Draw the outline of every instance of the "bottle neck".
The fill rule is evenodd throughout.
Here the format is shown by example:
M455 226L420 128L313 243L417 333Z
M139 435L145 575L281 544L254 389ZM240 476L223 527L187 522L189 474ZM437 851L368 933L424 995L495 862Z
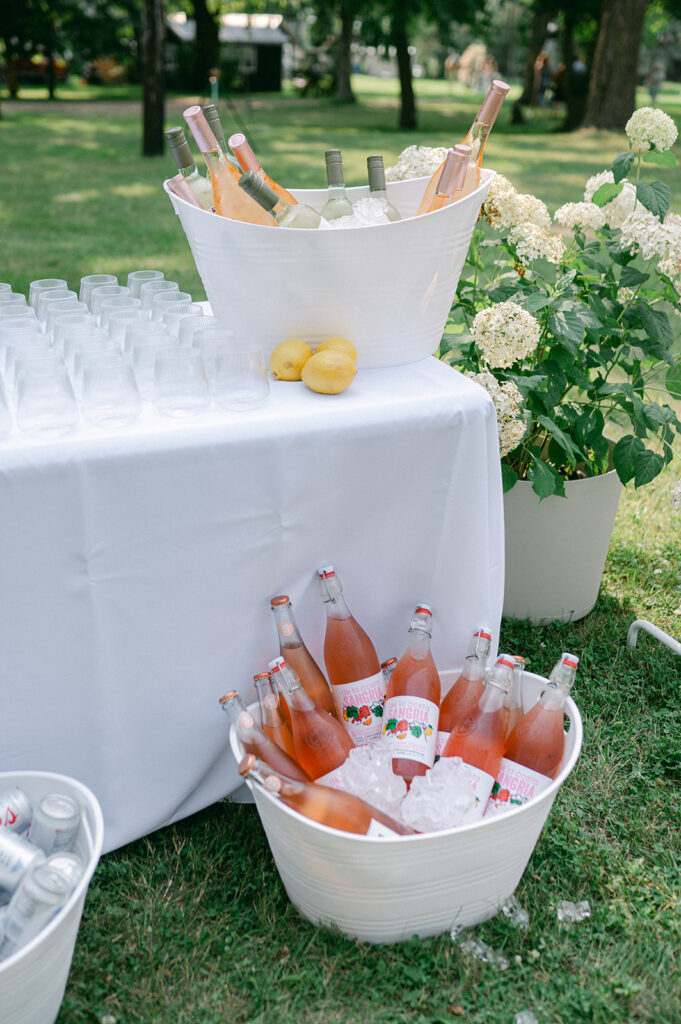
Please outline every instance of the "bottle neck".
M469 655L463 665L462 674L464 678L470 681L478 681L484 678L486 666L486 659L480 658L475 655Z
M413 629L410 634L408 649L412 658L419 661L423 660L430 654L430 635L425 631L418 629Z
M371 198L374 198L387 201L387 191L385 186L381 187L374 187L370 186L370 194Z
M253 766L248 773L248 777L273 795L294 796L302 794L305 789L305 784L299 781L290 779L278 772L260 759L255 758ZM269 778L273 782L267 782Z
M328 190L328 197L330 200L337 199L343 199L347 197L346 189L345 185L329 185Z
M238 695L234 695L220 704L222 708L229 718L230 722L235 723L241 713L247 711Z
M495 681L490 678L479 700L479 707L482 712L490 713L503 708L505 700L505 690Z
M484 147L487 139L491 130L491 125L475 121L471 127L463 142L471 148L470 164L474 164L481 165Z
M287 604L273 605L272 608L278 633L280 639L280 643L286 646L296 647L302 645L303 641L297 626L291 604Z
M558 710L563 707L569 694L568 688L558 684L550 684L543 692L540 701L542 707L547 710Z
M180 172L185 179L186 180L191 181L196 179L200 177L198 169L195 163L191 163L191 164L184 167L180 168Z
M351 615L344 598L341 585L336 576L326 577L321 580L322 594L326 612L328 618L341 619L349 619Z
M285 699L289 707L302 711L315 710L316 706L314 702L306 692L297 675L287 666L276 670L272 670L272 684Z

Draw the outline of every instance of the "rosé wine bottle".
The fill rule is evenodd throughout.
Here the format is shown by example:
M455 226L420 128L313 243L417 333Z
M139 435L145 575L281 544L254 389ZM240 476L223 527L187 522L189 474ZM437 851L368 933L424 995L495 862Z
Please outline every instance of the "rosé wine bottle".
M552 671L549 682L540 699L518 722L506 741L504 755L497 773L497 780L490 799L490 808L497 811L523 805L546 789L559 772L565 750L564 706L574 681L579 660L575 655L564 653Z
M265 732L257 725L253 716L243 705L237 691L231 691L220 698L220 704L232 723L245 750L256 755L274 769L281 771L293 778L301 780L309 779L308 775L299 764L267 736Z
M280 595L272 598L270 603L274 615L279 643L280 654L299 676L304 689L316 704L330 714L337 716L332 694L328 682L304 643L296 623L289 595Z
M415 609L409 629L410 636L409 645L392 673L387 687L384 711L383 738L391 747L393 772L404 777L408 784L416 775L424 775L433 764L437 739L440 698L440 678L430 650L430 640L432 632L432 613L429 605L419 604Z
M317 570L327 617L324 651L325 664L339 719L358 746L379 738L382 732L383 710L386 686L379 659L370 638L351 614L345 602L341 585L333 566L324 566Z
M456 724L469 716L476 708L484 690L484 680L491 642L491 631L486 627L481 627L475 632L469 645L461 674L441 701L436 752L436 758L440 757L451 731Z
M463 144L459 144L449 151L438 180L433 198L425 213L433 212L452 204L462 197L468 167L470 162L471 148Z
M297 674L287 663L284 658L278 657L268 664L273 682L286 697L292 720L292 734L297 760L311 778L322 783L344 763L354 743L338 721L318 707L303 688Z
M265 671L254 676L253 680L259 703L262 729L269 737L274 742L291 757L296 760L295 748L291 732L284 719L278 696L273 690L270 673Z
M243 133L235 133L228 139L228 144L235 156L243 172L252 171L272 189L285 203L294 205L298 202L291 193L271 178L264 170Z
M308 818L326 826L348 832L376 837L417 834L414 829L401 823L359 798L344 792L316 783L305 783L285 777L283 773L275 772L252 755L247 755L238 766L240 774L253 780L294 810Z
M505 717L504 698L511 685L514 666L514 661L508 654L501 654L486 681L485 689L475 709L452 729L443 751L442 757L461 757L470 782L475 791L476 803L470 821L482 817L498 773L504 750L505 736Z

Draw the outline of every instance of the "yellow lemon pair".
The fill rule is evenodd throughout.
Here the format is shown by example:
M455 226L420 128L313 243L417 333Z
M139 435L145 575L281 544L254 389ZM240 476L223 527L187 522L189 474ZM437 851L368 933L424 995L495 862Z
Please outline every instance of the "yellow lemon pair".
M354 345L347 339L339 337L330 337L319 344L314 355L309 345L297 339L290 339L279 344L272 352L269 362L270 371L275 379L291 381L302 380L311 390L325 394L337 394L348 388L355 376L357 355Z

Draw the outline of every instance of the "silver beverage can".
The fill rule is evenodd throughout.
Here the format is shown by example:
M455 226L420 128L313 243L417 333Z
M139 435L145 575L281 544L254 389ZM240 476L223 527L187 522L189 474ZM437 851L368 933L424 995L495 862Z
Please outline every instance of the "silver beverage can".
M71 885L62 873L42 862L33 868L26 874L11 900L2 923L4 933L0 950L0 960L11 955L34 938L51 919L66 901L71 890Z
M30 825L32 814L32 806L29 798L24 790L17 786L10 789L0 791L0 826L18 833L24 833Z
M83 876L85 871L85 866L81 858L77 855L71 852L58 852L49 856L46 862L49 866L61 872L68 880L72 889L74 889Z
M69 851L74 843L81 815L79 805L69 796L62 793L51 793L44 796L34 810L28 837L31 841L41 848L46 855L61 851Z
M11 892L15 891L24 873L37 861L41 861L45 859L43 851L25 838L5 829L0 829L0 887Z

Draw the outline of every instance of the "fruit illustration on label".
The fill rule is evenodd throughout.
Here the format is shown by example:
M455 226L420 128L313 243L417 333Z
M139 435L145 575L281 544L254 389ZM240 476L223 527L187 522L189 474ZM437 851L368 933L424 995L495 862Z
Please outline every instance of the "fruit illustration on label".
M399 720L392 718L385 723L383 730L383 735L393 735L400 739L404 739L410 733L416 740L422 736L430 737L433 732L433 725L426 723L425 725L419 721L408 721L404 719Z
M357 725L362 724L366 726L371 725L374 718L380 718L383 714L383 705L379 701L370 705L363 705L359 707L355 705L343 706L343 720L353 725Z

